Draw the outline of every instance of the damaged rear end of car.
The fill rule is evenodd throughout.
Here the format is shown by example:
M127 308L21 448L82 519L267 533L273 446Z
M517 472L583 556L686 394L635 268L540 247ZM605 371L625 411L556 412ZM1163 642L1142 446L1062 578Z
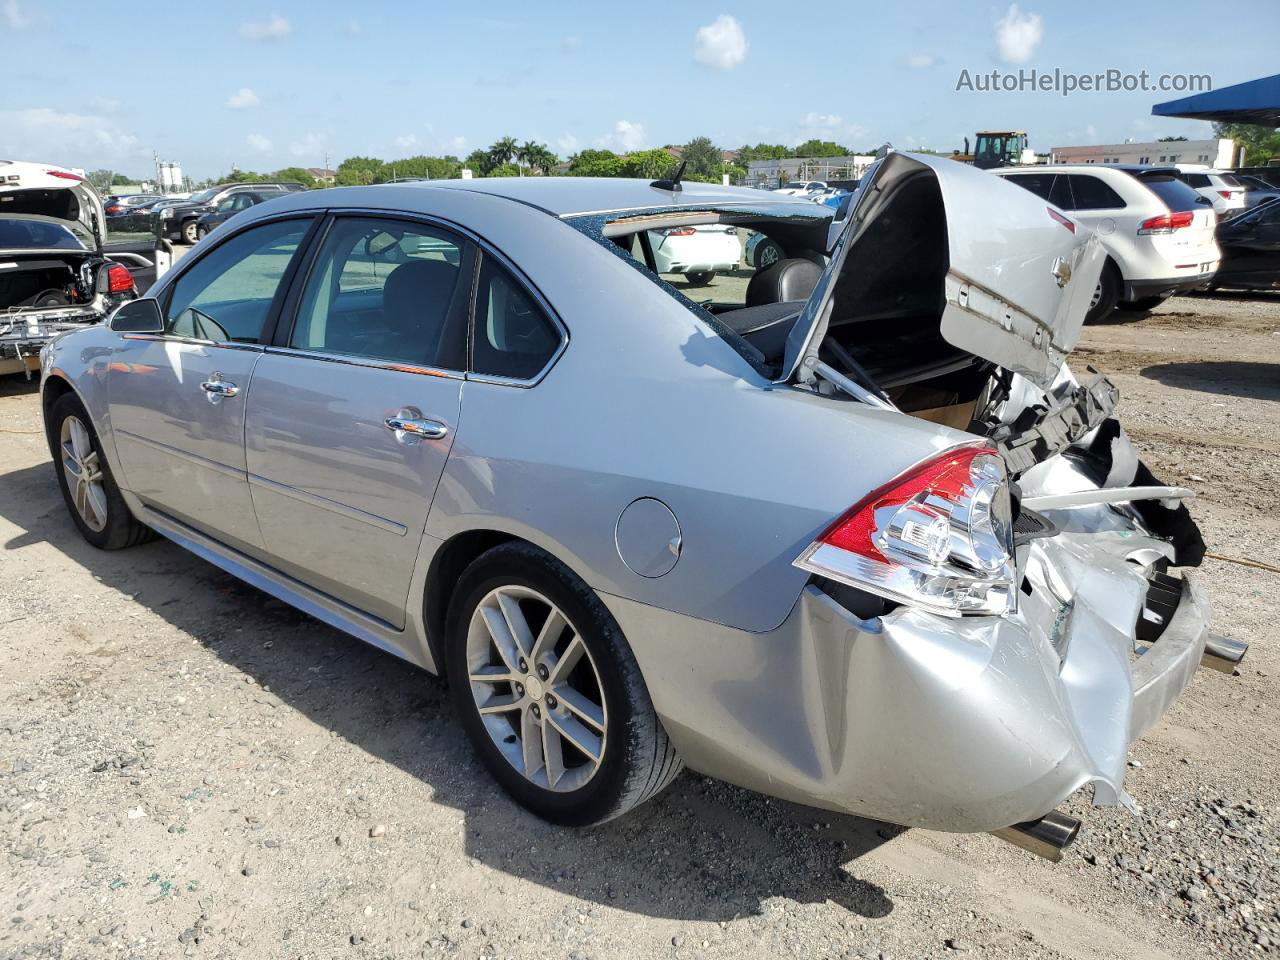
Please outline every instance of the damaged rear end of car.
M1105 256L1097 240L1042 201L980 171L943 159L891 153L869 175L831 248L830 263L771 365L777 384L938 424L938 450L849 506L794 561L812 577L787 625L808 695L798 699L823 759L797 778L798 767L765 771L769 790L812 803L905 824L952 831L989 831L1055 860L1079 825L1055 809L1067 796L1089 785L1096 803L1137 807L1123 786L1128 745L1158 720L1203 664L1231 669L1244 647L1209 636L1209 601L1192 571L1204 554L1204 541L1182 501L1191 491L1163 485L1140 460L1115 416L1119 393L1109 379L1092 371L1078 378L1063 362L1075 345Z

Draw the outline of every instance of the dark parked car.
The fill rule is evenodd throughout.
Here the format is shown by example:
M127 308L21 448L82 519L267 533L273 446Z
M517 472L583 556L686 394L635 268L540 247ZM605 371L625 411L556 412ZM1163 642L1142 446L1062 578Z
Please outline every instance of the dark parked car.
M138 212L148 208L156 202L164 198L160 195L137 194L139 195L113 196L104 201L104 211L108 228L120 229Z
M1219 225L1216 232L1216 238L1222 255L1218 270L1211 283L1211 288L1236 288L1256 290L1280 289L1280 202L1273 201L1256 207Z
M305 190L303 185L293 182L250 183L231 183L214 186L195 194L182 204L165 207L151 217L151 227L157 238L189 244L195 243L198 238L197 225L201 217L216 210L223 201L239 193L256 193L265 199Z
M215 209L201 216L196 223L196 239L201 239L219 225L240 211L256 205L281 194L278 192L239 191L232 194L220 202Z

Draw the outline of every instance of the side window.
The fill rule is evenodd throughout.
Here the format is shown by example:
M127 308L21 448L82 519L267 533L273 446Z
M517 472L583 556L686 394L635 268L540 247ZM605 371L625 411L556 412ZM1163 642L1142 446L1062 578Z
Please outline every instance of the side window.
M1079 209L1079 199L1072 196L1073 182L1080 177L1060 175L1055 178L1048 198L1049 202L1063 210L1072 211Z
M1211 186L1211 184L1208 176L1204 174L1190 173L1185 175L1186 182L1194 188L1203 188Z
M338 219L329 231L312 266L289 343L293 348L452 369L463 370L470 274L465 241L434 226L364 217Z
M1071 177L1071 189L1074 195L1075 209L1084 210L1119 209L1126 207L1125 201L1108 185L1099 178L1091 176L1076 175Z
M561 340L560 331L534 300L510 274L490 257L484 257L480 274L475 311L475 327L472 338L472 371L481 374L518 379L530 379L543 369L555 353Z
M1005 178L1044 199L1049 200L1055 177L1051 174L1023 174Z
M177 280L168 299L166 334L220 342L259 343L270 306L278 287L310 224L310 219L280 221L253 228L213 248Z

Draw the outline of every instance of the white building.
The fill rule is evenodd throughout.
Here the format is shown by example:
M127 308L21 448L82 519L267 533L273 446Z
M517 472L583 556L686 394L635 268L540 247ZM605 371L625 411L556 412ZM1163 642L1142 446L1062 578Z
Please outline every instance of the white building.
M847 155L831 157L787 158L772 160L752 161L748 164L747 185L774 188L788 181L803 180L831 181L860 179L876 158L866 155Z
M1236 146L1232 139L1195 140L1146 142L1128 142L1120 144L1052 147L1049 162L1056 164L1093 163L1172 164L1197 164L1219 169L1230 169L1237 166Z

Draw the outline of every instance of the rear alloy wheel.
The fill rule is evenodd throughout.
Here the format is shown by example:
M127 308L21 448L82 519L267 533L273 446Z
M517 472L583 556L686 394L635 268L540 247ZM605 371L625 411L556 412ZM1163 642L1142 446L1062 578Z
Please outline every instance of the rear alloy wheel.
M1114 263L1108 260L1101 273L1091 300L1090 308L1085 317L1085 324L1098 323L1112 313L1119 299L1121 288L1121 277Z
M710 283L715 275L715 271L694 271L685 273L685 278L687 283L692 286L704 286Z
M198 225L196 221L188 221L182 225L182 235L184 242L190 245L196 243L199 238Z
M516 800L543 818L563 825L588 825L612 819L653 796L672 781L682 766L655 714L636 662L611 615L592 591L556 559L526 543L506 543L487 552L466 568L455 589L446 627L447 671L457 710L471 740L492 774Z
M99 549L117 549L141 543L154 537L154 532L136 520L121 496L88 415L79 399L73 394L65 394L53 404L47 419L51 452L54 458L60 490L74 522L86 540Z

